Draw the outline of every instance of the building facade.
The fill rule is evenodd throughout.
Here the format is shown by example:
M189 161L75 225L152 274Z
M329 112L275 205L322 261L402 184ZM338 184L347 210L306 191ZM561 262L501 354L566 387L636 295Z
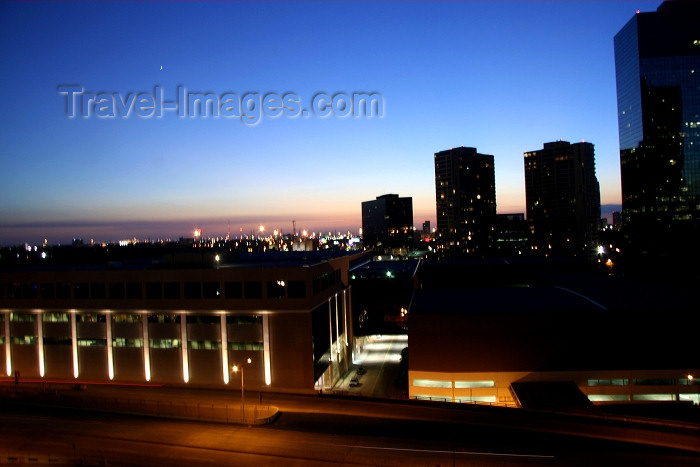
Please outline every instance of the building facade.
M409 398L464 403L476 403L514 407L525 406L518 387L523 384L543 384L540 389L551 388L551 403L560 399L560 383L571 383L582 398L592 404L650 402L677 402L698 404L700 391L696 340L687 337L686 329L696 329L700 322L696 309L695 289L625 282L618 277L593 272L575 259L529 257L504 260L424 260L415 275L415 288L408 312L408 340L410 352L408 376ZM642 316L666 316L671 311L674 319L647 319Z
M689 1L666 1L654 12L639 12L614 36L621 174L623 230L631 252L657 258L679 253L687 256L691 251L698 252L696 242L700 209L700 36L696 19L700 16L700 4Z
M217 387L230 384L232 365L251 361L245 372L249 388L302 392L331 387L351 364L353 355L352 310L348 273L355 254L321 259L307 258L288 261L260 261L191 268L143 268L97 267L0 271L0 354L4 355L3 373L10 377L16 373L23 379L98 382L144 383Z
M461 147L434 153L437 221L436 241L440 255L446 257L487 256L491 254L494 240L494 226L496 214L496 200L494 155L479 154L475 148Z
M387 194L378 197L374 200L362 202L362 231L363 245L368 248L379 248L387 250L409 248L413 245L414 237L412 197L400 197L396 194Z
M601 215L599 184L595 172L594 146L590 143L584 142L572 144L565 141L544 143L543 149L524 153L526 200L527 218L533 224L534 246L540 253L547 255L593 257L598 245L598 234Z

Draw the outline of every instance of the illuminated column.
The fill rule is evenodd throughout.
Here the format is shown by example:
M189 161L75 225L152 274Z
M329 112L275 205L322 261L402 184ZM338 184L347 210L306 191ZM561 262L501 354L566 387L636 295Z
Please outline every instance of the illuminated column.
M338 354L338 358L339 362L341 360L340 351L340 341L339 326L338 303L338 295L336 292L334 296L335 304L335 308L336 330L336 353Z
M11 312L4 312L4 328L5 340L6 362L6 372L7 376L11 376L12 372L11 344L10 328Z
M328 301L329 325L329 340L330 344L329 353L329 361L332 362L333 360L333 338L332 321L331 300L329 296Z
M142 317L142 337L143 341L144 363L144 373L146 381L149 382L151 378L150 351L149 325L148 320L148 314L143 312Z
M269 386L271 383L271 365L270 352L269 319L269 315L267 314L263 314L262 321L264 361L264 368L265 384Z
M41 377L44 377L45 373L44 350L43 331L43 315L41 312L37 314L37 324L38 346L39 368L39 373Z
M187 314L183 312L180 315L181 337L182 360L183 370L183 379L186 384L189 380L189 372L188 355L187 326Z
M77 337L76 310L72 309L70 315L70 320L72 345L73 361L73 368L74 378L78 379L79 373L78 348L77 341Z
M111 318L111 312L106 311L105 315L106 315L105 323L106 327L107 360L109 380L114 380L113 348Z
M343 313L344 327L345 345L348 346L348 330L347 307L347 289L344 289L343 292L342 302L343 306Z
M347 289L347 306L349 319L351 329L353 325L353 320L351 300L352 295L351 290L352 286L348 285ZM353 330L352 351L351 349L352 359L354 363L355 345L354 332ZM346 328L346 339L350 339L347 336L350 331L347 330L350 328ZM348 344L350 340L346 340L346 344Z
M227 315L224 313L222 313L220 318L221 333L222 351L222 360L223 380L225 384L229 384L229 374L228 353L228 349L227 328L226 321Z

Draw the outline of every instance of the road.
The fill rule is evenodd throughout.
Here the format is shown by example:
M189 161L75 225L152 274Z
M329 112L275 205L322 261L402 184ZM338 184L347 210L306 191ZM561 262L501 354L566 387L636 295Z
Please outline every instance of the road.
M700 465L700 426L629 419L614 416L590 417L534 412L520 409L394 399L391 386L396 376L398 353L404 345L401 341L378 339L366 346L356 362L368 369L357 389L346 386L354 372L350 372L338 385L336 393L298 395L251 391L246 393L246 407L262 404L279 408L279 417L270 424L255 426L211 422L205 415L233 409L240 403L240 391L113 385L89 385L80 391L67 386L22 384L17 388L8 381L0 381L0 464L62 465L181 466L390 466L618 466L622 465L659 466ZM125 404L133 409L148 403L197 407L198 421L119 413Z
M557 466L611 465L660 466L697 465L700 461L700 439L696 432L572 418L547 416L516 409L464 407L452 408L434 404L406 405L396 402L332 397L279 395L266 394L267 402L280 406L281 415L273 424L258 426L237 425L121 415L106 411L98 412L31 404L16 398L0 398L0 463L49 463L53 465L83 465L172 466L213 465L262 466L315 466L328 465L351 466L524 466L528 465ZM212 391L178 391L178 398L198 400L208 396L214 404L230 395ZM142 389L151 397L171 398L173 389ZM130 397L136 397L141 390L129 388ZM100 393L120 389L100 387ZM94 397L91 388L87 388L85 397ZM675 445L683 449L666 447Z

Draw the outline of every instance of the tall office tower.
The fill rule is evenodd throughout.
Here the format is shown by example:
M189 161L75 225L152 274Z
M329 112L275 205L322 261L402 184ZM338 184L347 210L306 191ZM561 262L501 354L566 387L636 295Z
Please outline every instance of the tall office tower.
M560 256L575 256L585 258L593 258L597 250L599 225L601 216L599 184L595 172L594 145L586 142L572 144L565 141L544 143L543 149L524 153L527 219L533 224L535 247L544 254Z
M633 257L656 259L698 252L700 201L700 24L700 2L686 1L666 1L654 12L638 12L614 37L621 172L623 234L627 240L627 248Z
M496 201L494 155L479 154L475 148L461 147L434 153L437 219L436 241L440 256L449 257L476 256L488 256L492 253L494 228L496 213Z
M404 248L412 246L414 233L412 199L411 197L400 197L396 194L388 194L377 197L375 200L362 202L362 220L363 242L365 247L373 248L377 247L390 248Z

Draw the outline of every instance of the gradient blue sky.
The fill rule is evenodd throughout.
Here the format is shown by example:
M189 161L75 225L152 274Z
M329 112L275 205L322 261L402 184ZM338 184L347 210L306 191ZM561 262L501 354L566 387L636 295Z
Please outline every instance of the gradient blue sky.
M613 37L637 11L655 11L660 1L238 2L3 2L0 6L0 82L3 92L0 119L0 244L66 243L74 236L102 241L130 238L191 236L193 227L203 227L205 236L224 236L230 223L232 234L248 233L259 225L291 233L293 218L299 231L357 231L361 224L361 202L389 192L413 198L415 227L427 219L435 226L434 152L463 145L495 156L498 213L525 212L523 153L556 139L593 142L603 204L620 204L619 155ZM88 91L117 93L150 92L160 85L167 100L174 100L180 84L189 90L214 93L295 92L306 107L316 92L380 92L385 100L384 118L263 118L255 127L227 118L179 118L173 111L160 118L66 118L66 97L57 92L58 85L78 84Z

